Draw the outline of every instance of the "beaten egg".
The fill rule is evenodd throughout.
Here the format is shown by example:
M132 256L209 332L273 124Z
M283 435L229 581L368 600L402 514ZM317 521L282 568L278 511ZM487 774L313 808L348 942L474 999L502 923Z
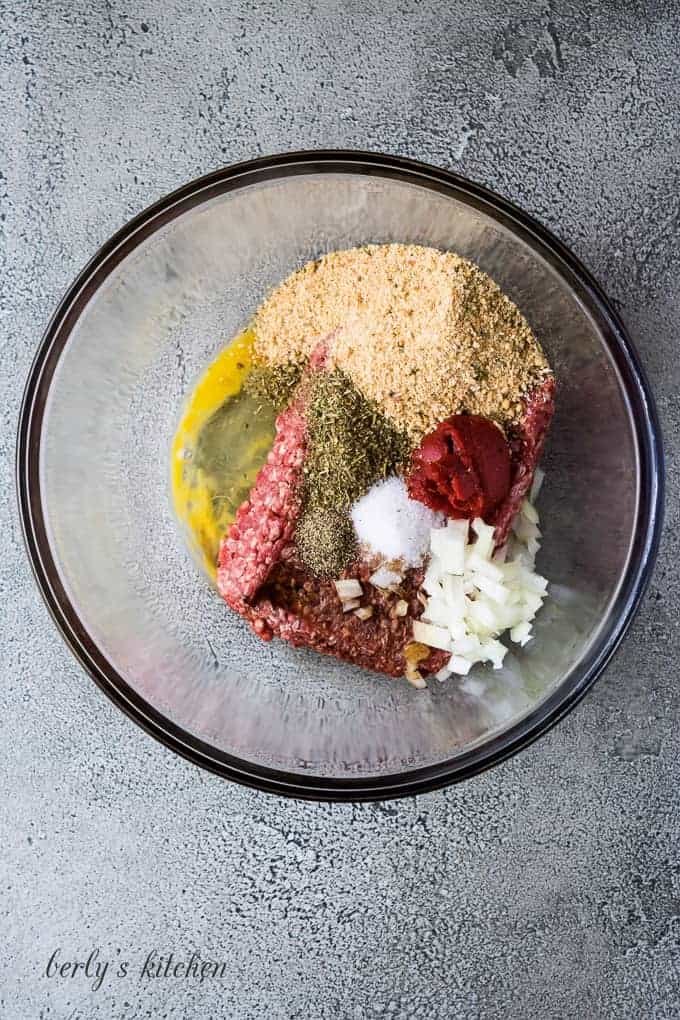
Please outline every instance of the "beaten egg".
M193 555L211 578L215 578L220 541L235 518L238 508L248 495L273 443L275 413L271 408L262 406L242 387L252 366L254 337L252 330L247 329L222 350L200 378L186 401L172 444L171 457L171 483L173 507L182 532Z

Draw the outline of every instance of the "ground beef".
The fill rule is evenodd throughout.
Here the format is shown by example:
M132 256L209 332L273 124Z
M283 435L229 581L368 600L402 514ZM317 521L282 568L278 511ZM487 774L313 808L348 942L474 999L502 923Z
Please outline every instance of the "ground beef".
M266 582L258 592L256 601L243 612L257 634L266 639L276 636L285 639L295 646L307 646L318 652L330 654L360 666L396 677L404 676L406 668L403 649L412 639L413 620L421 615L423 607L417 597L423 575L421 571L409 570L398 592L389 592L375 587L367 581L373 569L368 564L354 563L342 575L361 580L364 593L360 600L362 607L372 607L374 613L368 620L361 620L351 611L345 614L333 582L314 577L298 558L294 547L290 547L281 561L273 567ZM435 651L418 668L426 674L439 670L449 658L448 653ZM408 603L408 613L400 618L395 612L397 603L403 599Z
M492 522L496 527L495 535L496 545L501 546L506 541L512 522L532 484L535 470L540 460L548 430L554 413L555 401L555 378L551 376L528 396L525 406L525 412L515 436L511 438L512 478L510 491L502 504L495 513Z
M217 585L225 601L248 621L255 633L266 641L277 635L295 646L307 647L395 677L405 674L404 646L412 640L412 623L423 611L417 596L423 571L409 570L398 593L387 592L367 584L373 565L354 563L342 576L360 578L364 589L361 605L373 607L373 616L362 621L351 612L345 614L332 581L315 578L301 562L292 539L300 511L299 489L306 446L304 416L293 406L277 418L275 442L248 500L241 506L234 523L220 545ZM436 652L418 666L424 674L440 669L448 656L443 652ZM409 604L407 616L397 617L394 611L400 598Z
M303 414L293 405L277 417L275 439L265 465L259 473L249 497L238 510L235 521L222 541L219 553L217 581L220 593L230 606L239 612L253 600L275 564L279 562L285 550L290 547L300 509L300 481L306 446L306 428Z
M305 646L396 678L405 674L404 648L412 639L412 625L424 609L417 596L423 576L422 570L410 569L397 592L384 591L367 583L374 565L356 562L342 576L360 579L363 589L361 606L372 606L374 615L363 621L350 612L345 614L332 581L316 578L301 562L294 543L294 532L300 512L300 484L306 448L306 430L303 412L294 405L277 418L275 443L248 499L239 509L236 520L221 543L217 578L219 590L226 602L247 620L255 633L266 641L278 636L296 646ZM554 409L554 381L551 377L529 397L520 430L512 442L513 478L510 492L495 517L497 543L504 542L513 518L531 484ZM439 670L449 658L448 652L435 651L417 667L424 676ZM396 616L396 604L403 598L409 607L406 616Z

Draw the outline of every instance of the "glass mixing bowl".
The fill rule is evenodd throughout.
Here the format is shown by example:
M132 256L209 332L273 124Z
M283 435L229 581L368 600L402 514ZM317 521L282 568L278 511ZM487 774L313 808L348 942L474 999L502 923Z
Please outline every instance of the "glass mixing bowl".
M26 543L39 586L62 633L83 665L113 701L167 746L223 776L278 793L329 799L383 798L418 792L469 776L513 754L552 725L581 698L617 647L645 588L656 550L661 516L662 460L655 409L636 354L614 310L581 264L546 230L500 197L456 175L404 159L353 152L307 152L267 158L213 172L153 205L107 242L67 293L46 332L28 380L19 429L18 486ZM533 642L509 653L502 671L479 667L467 678L430 682L427 692L276 641L263 644L221 600L208 578L199 571L180 537L169 499L170 444L180 409L194 381L222 346L245 326L266 291L297 267L329 250L392 240L452 249L476 262L500 284L528 318L554 367L559 389L539 505L545 537L537 568L551 580L550 597L538 617Z

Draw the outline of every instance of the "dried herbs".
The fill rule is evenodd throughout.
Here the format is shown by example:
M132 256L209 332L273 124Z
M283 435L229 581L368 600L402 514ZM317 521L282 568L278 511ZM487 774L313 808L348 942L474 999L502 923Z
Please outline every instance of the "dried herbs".
M301 378L304 366L303 362L297 361L292 361L282 364L273 366L257 365L252 368L245 381L244 388L249 395L267 405L273 407L275 411L279 412L289 405L293 394Z
M307 507L302 515L296 529L296 544L302 560L318 577L338 577L354 554L356 541L351 521L347 513L333 510Z
M409 437L386 418L375 403L364 398L341 370L315 373L310 379L309 400L306 411L308 430L308 452L304 469L304 505L317 508L348 510L354 501L366 492L374 482L397 472L410 456L411 448Z
M337 576L350 560L355 548L354 531L348 513L351 505L377 481L395 473L406 461L412 449L406 434L398 430L380 411L375 403L364 398L342 372L338 369L328 372L316 372L309 377L305 397L308 432L308 451L304 466L303 509L297 533L298 550L307 566L320 576Z

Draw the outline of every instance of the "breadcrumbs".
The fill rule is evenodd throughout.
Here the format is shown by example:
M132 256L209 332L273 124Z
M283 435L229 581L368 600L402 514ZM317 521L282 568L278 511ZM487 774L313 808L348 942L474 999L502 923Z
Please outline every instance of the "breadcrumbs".
M373 400L398 427L407 431L415 442L450 415L465 412L493 418L506 427L516 424L522 417L522 399L550 373L549 365L527 322L513 303L482 270L454 253L416 245L372 245L330 253L298 270L280 284L258 310L254 322L256 359L262 364L281 365L306 359L320 342L330 340L329 365L341 369L367 399Z

